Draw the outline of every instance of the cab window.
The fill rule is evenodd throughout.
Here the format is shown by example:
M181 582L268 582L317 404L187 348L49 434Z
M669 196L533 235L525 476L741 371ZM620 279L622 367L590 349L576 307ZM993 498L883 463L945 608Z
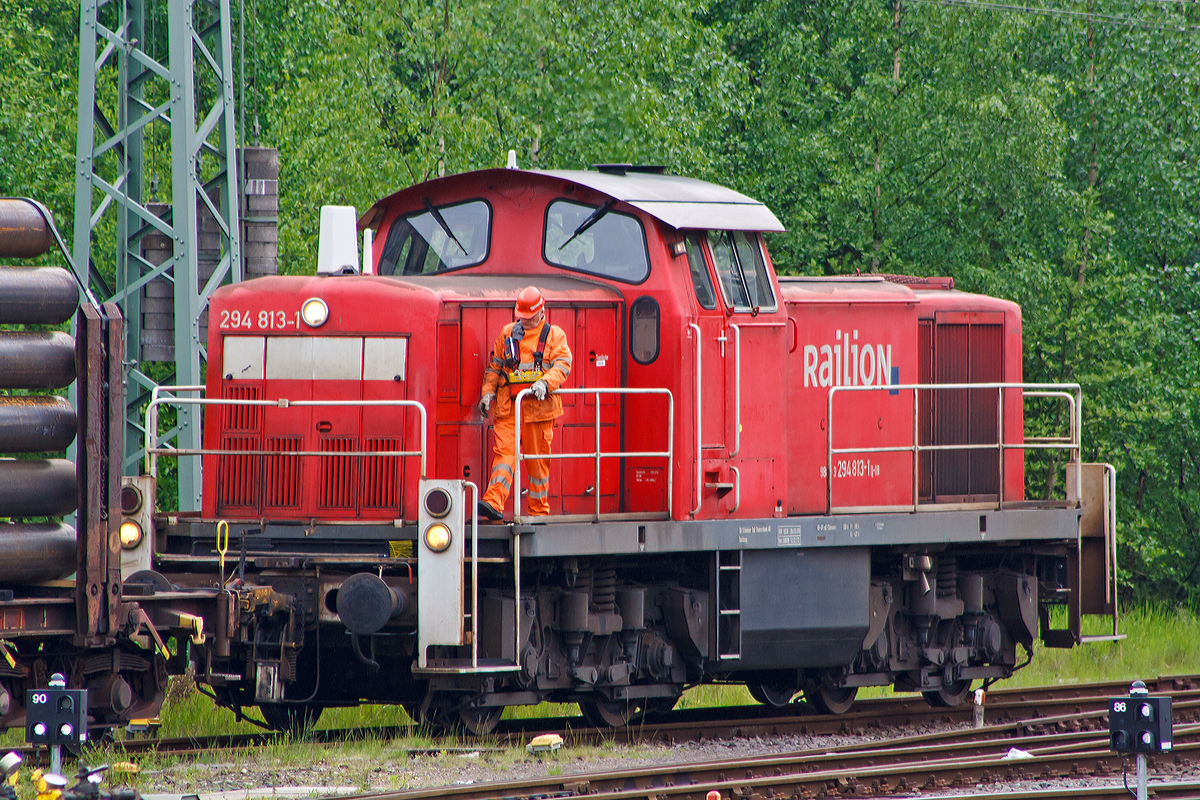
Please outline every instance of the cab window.
M747 311L758 308L774 308L775 302L757 236L739 231L709 231L708 240L723 297L730 309Z
M595 207L558 199L547 207L543 251L543 257L549 264L628 283L640 283L649 275L649 258L644 232L639 220L632 215L609 211L610 204Z
M692 280L697 301L703 309L711 310L717 307L713 288L702 250L699 238L694 235L689 235L685 239L687 256Z
M379 275L421 275L447 271L479 264L487 258L490 242L491 208L485 201L476 200L434 208L435 214L428 210L398 218L390 226L380 258L378 271Z

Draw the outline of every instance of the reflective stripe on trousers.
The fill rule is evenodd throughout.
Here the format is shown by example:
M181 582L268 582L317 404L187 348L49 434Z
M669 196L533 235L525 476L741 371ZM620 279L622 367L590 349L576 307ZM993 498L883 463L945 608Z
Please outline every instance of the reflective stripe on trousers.
M482 499L494 508L503 512L512 489L513 466L515 462L515 421L513 415L494 421L495 444L490 481ZM530 488L523 513L530 515L548 515L550 511L548 500L549 494L549 461L544 459L523 460L521 469L528 477ZM522 422L522 453L526 455L550 455L553 436L553 419L533 422Z

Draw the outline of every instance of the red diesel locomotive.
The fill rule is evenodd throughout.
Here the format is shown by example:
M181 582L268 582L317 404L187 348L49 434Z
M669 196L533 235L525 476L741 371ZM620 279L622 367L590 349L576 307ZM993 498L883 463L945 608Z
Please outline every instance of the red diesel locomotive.
M1081 462L1079 387L1022 384L1021 310L1012 302L956 291L950 279L891 276L777 277L761 234L784 229L767 207L730 189L648 168L608 164L591 171L484 170L431 180L382 199L356 222L367 241L360 271L354 225L323 225L318 275L262 278L222 288L210 300L207 386L158 392L146 418L152 432L166 404L204 408L203 451L149 450L148 493L162 455L201 460L204 480L199 511L156 517L140 571L125 576L125 597L143 609L156 634L186 643L168 665L179 672L189 660L223 706L258 706L276 728L303 729L326 706L400 702L415 719L486 733L508 705L575 701L596 724L621 725L646 712L670 709L687 686L705 682L743 682L760 702L783 706L800 692L820 712L844 712L860 686L891 685L948 706L960 702L974 682L1008 677L1039 635L1051 647L1077 644L1080 614L1111 611L1114 586L1112 474ZM575 358L554 430L549 517L531 517L515 489L504 522L481 524L474 509L489 472L494 432L477 408L485 368L519 291L530 284L542 290L549 321L563 330ZM1025 497L1026 453L1057 449L1066 499L1032 501ZM1062 403L1064 431L1027 437L1023 413L1033 403ZM1065 629L1050 628L1053 605L1067 606Z

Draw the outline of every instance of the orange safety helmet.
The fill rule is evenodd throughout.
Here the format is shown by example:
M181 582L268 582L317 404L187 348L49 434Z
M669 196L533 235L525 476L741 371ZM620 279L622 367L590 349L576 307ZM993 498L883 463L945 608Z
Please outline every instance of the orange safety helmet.
M530 286L523 289L518 295L515 306L514 314L519 319L529 319L533 317L544 308L544 299L540 291L535 286Z

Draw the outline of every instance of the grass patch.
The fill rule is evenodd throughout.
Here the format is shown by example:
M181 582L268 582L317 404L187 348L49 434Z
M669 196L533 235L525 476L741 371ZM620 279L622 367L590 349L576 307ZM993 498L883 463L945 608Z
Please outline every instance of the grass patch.
M1036 641L1033 664L996 686L1020 687L1117 680L1149 679L1161 676L1195 673L1200 662L1200 619L1192 611L1183 608L1141 607L1124 614L1120 619L1121 632L1128 636L1123 641L1083 644L1068 650L1046 648ZM1084 617L1083 634L1111 634L1109 618ZM1054 625L1065 627L1065 617L1061 615Z

